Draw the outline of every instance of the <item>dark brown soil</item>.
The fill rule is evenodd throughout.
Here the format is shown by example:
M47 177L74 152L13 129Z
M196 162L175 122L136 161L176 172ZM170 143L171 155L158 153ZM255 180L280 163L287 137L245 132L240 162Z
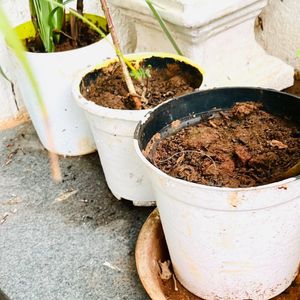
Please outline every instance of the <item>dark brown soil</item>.
M142 83L134 79L133 80L136 91L139 95L144 95L147 101L142 103L142 109L152 108L168 99L182 95L193 91L200 86L202 80L202 76L199 71L195 68L169 58L160 58L154 57L140 62L140 65L135 67L150 75L142 77ZM128 90L123 77L119 63L114 63L108 67L89 73L83 80L81 86L81 92L83 96L99 105L110 108L119 109L135 109L129 98ZM136 65L134 61L131 64Z
M300 158L300 127L287 120L271 115L263 110L262 105L254 102L237 103L232 109L224 112L215 112L212 116L207 118L196 125L181 129L177 133L155 143L153 148L150 152L151 142L145 152L155 166L171 176L193 182L211 186L240 187L252 187L277 181L277 177L297 162ZM180 122L176 121L172 126L178 126Z
M96 31L92 30L86 23L81 24L78 39L77 45L73 44L71 39L70 24L66 23L65 29L62 30L65 34L61 34L59 43L55 47L55 52L59 52L76 49L95 43L101 39L100 35ZM41 53L45 53L45 50L38 37L33 39L29 39L25 40L25 45L26 49L30 52ZM107 29L100 28L104 31L107 32Z

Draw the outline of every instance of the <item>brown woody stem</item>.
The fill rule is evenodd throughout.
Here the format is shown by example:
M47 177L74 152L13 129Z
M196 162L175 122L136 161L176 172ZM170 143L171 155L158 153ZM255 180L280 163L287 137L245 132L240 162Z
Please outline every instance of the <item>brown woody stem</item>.
M70 14L69 18L70 26L71 35L72 39L71 38L71 43L73 47L77 47L78 34L76 18L74 15Z
M77 18L72 14L70 14L70 22L71 34L72 38L71 43L73 47L77 47L78 46L78 42L81 24L82 24L82 21ZM76 9L78 13L78 14L83 15L83 0L77 0L76 5Z
M77 0L76 8L78 13L81 15L83 15L83 0ZM76 22L77 34L77 39L79 35L81 30L82 21L80 19L76 18Z
M141 101L141 97L137 94L125 62L122 56L123 56L121 50L119 41L116 33L114 24L110 14L108 5L106 0L100 0L102 7L104 13L108 24L108 28L111 34L113 42L122 70L125 81L130 95L135 104L135 108L140 110L142 105Z

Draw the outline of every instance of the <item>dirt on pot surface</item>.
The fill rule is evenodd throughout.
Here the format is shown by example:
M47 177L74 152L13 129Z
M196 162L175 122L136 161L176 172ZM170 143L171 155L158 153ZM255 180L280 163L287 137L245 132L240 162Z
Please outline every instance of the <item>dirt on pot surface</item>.
M148 101L142 103L142 109L148 109L154 107L167 100L193 91L200 86L202 79L202 75L196 68L170 58L153 57L140 62L138 66L134 61L130 62L143 74L141 77L141 82L133 78L133 82L137 93L145 97ZM81 93L87 99L99 105L110 108L119 109L134 109L133 103L130 99L128 91L119 63L114 63L100 70L96 70L86 75L81 84Z
M92 29L85 23L81 23L80 29L78 37L78 41L77 45L72 44L70 24L66 22L66 25L61 34L59 43L55 47L55 52L59 52L77 49L83 47L90 45L100 40L101 38L97 32ZM36 37L37 38L29 39L24 40L26 49L30 52L41 53L45 53L45 50L39 38ZM107 33L106 29L100 28L105 32Z
M155 291L160 292L169 300L203 300L199 297L198 297L187 290L179 281L175 276L172 264L168 265L168 269L172 275L167 277L164 275L170 273L165 271L162 275L162 269L160 268L161 262L166 262L170 261L170 257L163 230L158 211L155 209L150 215L142 227L136 249L136 260L142 281L143 284L148 293L154 294ZM298 275L289 287L279 295L271 299L273 300L300 300L300 275ZM202 273L205 274L205 269Z
M229 110L216 112L202 119L200 123L180 129L174 134L155 142L150 141L145 151L145 155L153 164L164 172L171 176L192 182L211 186L224 187L252 187L270 183L278 180L278 176L296 163L300 158L300 126L292 123L287 119L272 115L263 110L262 104L251 102L238 103ZM173 126L180 128L180 122L176 120Z

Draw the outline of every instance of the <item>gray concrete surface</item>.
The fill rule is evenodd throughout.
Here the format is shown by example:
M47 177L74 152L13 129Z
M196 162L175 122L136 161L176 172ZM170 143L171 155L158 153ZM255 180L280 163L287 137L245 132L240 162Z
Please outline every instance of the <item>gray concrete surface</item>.
M135 243L141 226L153 208L134 208L130 202L116 200L107 188L97 153L81 157L67 158L60 157L60 161L64 180L59 185L52 182L49 170L47 153L40 144L30 122L16 128L0 132L0 288L13 300L44 300L109 299L148 299L136 273L134 254ZM69 196L64 201L61 195Z

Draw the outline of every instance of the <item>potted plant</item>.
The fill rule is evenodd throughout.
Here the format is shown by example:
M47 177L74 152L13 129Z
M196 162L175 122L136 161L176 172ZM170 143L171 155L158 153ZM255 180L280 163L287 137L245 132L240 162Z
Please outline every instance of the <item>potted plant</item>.
M176 277L191 292L204 299L269 299L279 294L289 286L297 274L300 260L300 176L289 172L300 158L299 147L300 143L299 124L300 100L295 96L270 90L255 88L220 88L186 95L158 106L144 117L136 129L134 143L137 154L144 165L151 180L165 236ZM294 176L286 179L282 174ZM242 104L235 103L250 101Z
M115 198L131 200L136 205L152 205L154 202L150 184L142 166L136 157L133 146L133 133L138 122L149 109L161 102L175 96L193 91L201 85L202 79L202 71L199 66L183 56L163 53L155 53L133 54L124 56L120 50L119 42L115 32L113 24L106 1L101 0L103 10L106 16L116 51L118 57L89 68L80 74L74 82L73 89L74 99L85 112L90 124L96 144L107 183Z
M75 11L68 15L60 5L63 1L29 0L32 20L17 26L16 31L19 37L24 43L27 50L26 54L34 74L37 79L49 118L49 122L53 135L53 146L49 143L43 123L43 118L37 105L37 100L20 63L12 53L11 56L11 71L21 92L23 100L28 111L41 142L46 149L62 155L80 155L95 151L95 146L92 135L84 115L73 101L71 93L71 85L74 75L80 70L92 64L96 59L99 61L112 55L113 51L108 43L99 39L99 35L90 29L88 25L73 16ZM105 19L96 15L84 14L84 16L107 33ZM77 0L78 15L82 14L83 8L82 1Z

